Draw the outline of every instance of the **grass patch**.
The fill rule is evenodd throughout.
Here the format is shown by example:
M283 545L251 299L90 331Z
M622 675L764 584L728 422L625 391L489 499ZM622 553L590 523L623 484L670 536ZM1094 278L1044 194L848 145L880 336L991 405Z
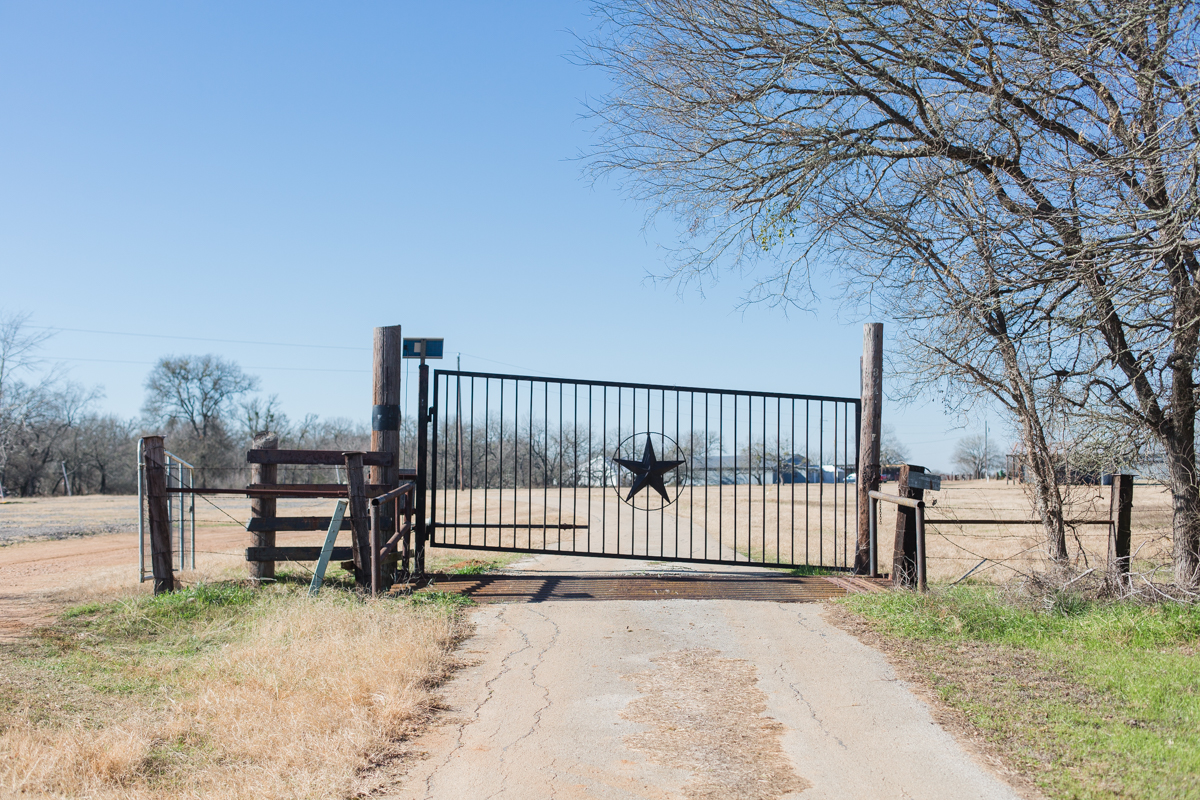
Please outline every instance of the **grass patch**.
M459 613L463 604L444 597L418 601L370 600L327 583L318 599L308 599L305 576L286 575L262 590L238 581L203 584L161 596L139 595L73 607L56 624L0 654L0 795L119 797L321 797L354 793L368 784L372 764L381 764L434 708L432 689L449 674L452 650L465 631Z
M789 576L829 576L839 574L838 571L832 570L824 567L811 565L802 565L786 571Z
M1095 601L1060 592L1034 604L1011 598L995 587L965 586L932 591L928 595L900 592L854 595L841 601L898 647L896 651L927 679L944 702L956 708L1011 758L1017 768L1051 796L1066 798L1200 798L1200 608L1169 605L1146 606Z

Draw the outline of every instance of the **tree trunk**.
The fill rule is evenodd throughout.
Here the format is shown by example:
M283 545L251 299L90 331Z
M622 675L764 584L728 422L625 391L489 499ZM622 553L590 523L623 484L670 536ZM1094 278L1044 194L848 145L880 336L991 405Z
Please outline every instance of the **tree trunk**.
M1165 439L1165 453L1172 491L1173 511L1173 553L1175 581L1180 587L1193 587L1200 583L1200 489L1197 485L1195 438L1190 426L1177 426L1173 434ZM1182 435L1177 428L1184 428Z
M1008 382L1014 411L1021 424L1021 438L1029 459L1029 466L1033 476L1035 510L1042 523L1048 556L1057 563L1064 563L1068 560L1062 497L1053 455L1047 441L1041 417L1043 412L1037 401L1037 395L1022 370L1016 347L1009 336L1003 316L997 315L997 329L995 335Z

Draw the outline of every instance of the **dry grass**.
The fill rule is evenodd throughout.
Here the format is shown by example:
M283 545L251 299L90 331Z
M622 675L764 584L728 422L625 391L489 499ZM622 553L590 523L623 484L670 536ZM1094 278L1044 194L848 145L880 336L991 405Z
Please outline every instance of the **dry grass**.
M634 511L618 499L613 489L517 489L464 492L443 518L464 523L485 521L535 525L527 529L458 530L459 542L486 541L489 546L532 546L566 552L617 552L646 557L720 557L730 560L843 566L852 561L857 519L854 484L684 487L676 503L659 512ZM1039 525L954 525L952 519L1030 520L1034 518L1028 487L996 481L947 481L940 492L927 492L928 518L942 523L929 526L927 540L930 579L954 580L985 558L989 560L975 575L985 579L1007 580L1017 573L1045 568L1045 550ZM1134 493L1133 548L1143 565L1164 562L1169 554L1171 510L1169 493L1158 485L1138 485ZM1069 530L1069 548L1079 569L1105 562L1108 527L1078 525ZM1067 486L1067 517L1075 519L1108 519L1109 487ZM882 505L879 529L881 571L890 571L896 524L895 507ZM444 507L454 500L453 493L439 492L438 505ZM584 526L576 530L535 527L562 523ZM453 540L454 529L438 534ZM895 483L884 487L884 492L895 492Z
M130 614L110 605L97 613L110 616L100 627L64 622L54 642L58 657L46 662L63 683L78 688L77 666L98 695L125 695L123 702L81 704L48 715L36 696L11 711L0 730L0 794L53 797L128 797L299 798L344 796L362 787L368 766L387 758L410 731L433 711L433 690L452 666L451 652L464 632L459 616L446 609L391 601L365 602L333 592L314 602L295 592L279 592L230 613L191 623L190 638L159 654L138 639L153 640L158 619L151 613L138 614L150 601L125 601ZM122 636L128 641L105 647L95 640ZM38 688L49 688L45 674Z

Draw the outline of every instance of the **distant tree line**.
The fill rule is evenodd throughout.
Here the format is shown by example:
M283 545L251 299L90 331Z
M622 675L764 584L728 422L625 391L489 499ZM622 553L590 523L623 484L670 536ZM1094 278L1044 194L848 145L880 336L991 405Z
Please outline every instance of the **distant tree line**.
M370 430L365 423L342 418L321 419L312 413L295 422L279 409L277 398L256 396L258 381L233 362L210 354L163 357L151 370L145 382L146 397L141 416L129 419L95 409L103 391L68 380L57 368L46 369L38 350L50 334L31 330L26 315L0 315L0 495L122 494L136 491L136 450L139 437L153 433L165 435L168 450L196 467L196 484L217 487L244 484L248 478L245 454L256 432L268 430L278 433L282 448L369 450ZM280 467L280 481L296 483L337 482L342 476L332 468ZM405 420L402 450L415 453L415 424Z

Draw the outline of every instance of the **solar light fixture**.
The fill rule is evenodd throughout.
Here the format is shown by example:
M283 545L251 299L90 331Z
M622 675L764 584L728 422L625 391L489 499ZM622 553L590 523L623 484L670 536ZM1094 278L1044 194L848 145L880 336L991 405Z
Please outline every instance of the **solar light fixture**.
M402 358L433 359L443 359L443 346L444 340L440 338L403 338Z

